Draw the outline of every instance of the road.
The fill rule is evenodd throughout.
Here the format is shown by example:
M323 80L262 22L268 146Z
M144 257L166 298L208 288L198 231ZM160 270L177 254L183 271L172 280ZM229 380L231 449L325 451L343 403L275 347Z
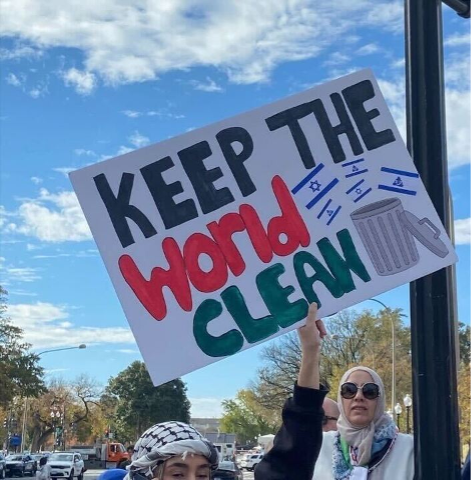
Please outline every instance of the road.
M99 476L104 470L89 470L85 473L84 477L84 480L96 480ZM253 480L254 476L252 472L244 472L244 480ZM21 477L6 477L6 479L4 480L17 480ZM28 478L32 478L30 477L24 477L25 479Z

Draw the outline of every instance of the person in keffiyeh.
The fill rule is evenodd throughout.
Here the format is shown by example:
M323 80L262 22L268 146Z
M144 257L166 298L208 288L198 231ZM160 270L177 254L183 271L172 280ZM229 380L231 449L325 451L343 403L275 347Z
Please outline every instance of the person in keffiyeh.
M181 422L165 422L154 425L146 430L135 444L131 465L127 466L128 474L124 480L142 480L149 479L164 480L178 478L210 478L210 472L218 467L218 451L214 445L206 439L191 426Z

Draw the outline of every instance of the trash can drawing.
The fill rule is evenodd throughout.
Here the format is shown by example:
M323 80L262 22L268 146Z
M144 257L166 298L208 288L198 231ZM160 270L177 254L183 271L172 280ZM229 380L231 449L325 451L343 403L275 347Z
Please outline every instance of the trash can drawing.
M443 258L449 253L445 244L439 239L440 231L428 218L419 219L412 213L404 210L401 200L397 198L388 198L369 204L354 211L350 215L377 273L382 276L392 275L411 268L419 262L419 256L415 238L436 255Z

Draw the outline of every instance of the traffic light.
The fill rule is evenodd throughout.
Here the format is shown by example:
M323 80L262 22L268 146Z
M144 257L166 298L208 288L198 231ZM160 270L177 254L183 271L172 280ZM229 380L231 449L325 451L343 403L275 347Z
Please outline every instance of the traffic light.
M3 427L6 428L7 428L8 422L8 418L7 420L6 416L3 422Z
M109 429L108 429L106 430L105 431L105 438L109 438Z

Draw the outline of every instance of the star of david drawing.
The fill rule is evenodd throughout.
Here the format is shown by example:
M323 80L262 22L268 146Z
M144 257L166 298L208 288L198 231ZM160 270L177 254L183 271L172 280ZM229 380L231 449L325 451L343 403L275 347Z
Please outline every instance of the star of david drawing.
M402 180L401 177L397 177L395 181L393 183L394 186L403 187L404 185Z
M356 188L355 191L356 194L360 194L362 193L362 189L360 188Z
M318 181L314 180L316 181L311 181L309 187L313 192L316 192L320 190L321 186L321 185Z

